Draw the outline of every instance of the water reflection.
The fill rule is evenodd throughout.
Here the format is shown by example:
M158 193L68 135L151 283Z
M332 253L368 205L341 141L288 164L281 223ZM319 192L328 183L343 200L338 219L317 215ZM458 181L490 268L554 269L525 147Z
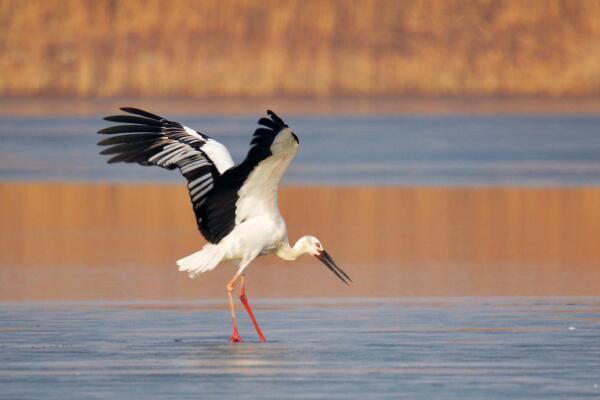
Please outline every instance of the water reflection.
M333 115L288 115L287 120L301 138L302 147L284 180L287 184L450 185L587 185L600 183L600 136L596 134L600 119L596 114L447 114L434 112L421 114ZM99 116L89 117L70 116L56 117L0 117L0 180L19 180L163 181L180 182L178 174L154 168L135 168L130 165L119 164L107 167L104 159L98 155L96 131L106 126ZM258 116L258 115L179 116L181 122L215 137L229 148L234 160L241 161L247 152L251 134L255 129Z

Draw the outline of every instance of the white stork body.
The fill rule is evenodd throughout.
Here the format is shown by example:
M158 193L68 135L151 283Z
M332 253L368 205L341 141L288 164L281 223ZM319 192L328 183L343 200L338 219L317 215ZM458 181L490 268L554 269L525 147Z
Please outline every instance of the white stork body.
M109 121L127 123L103 129L97 133L113 135L97 144L110 146L100 154L115 154L108 162L126 162L158 166L169 169L178 168L188 182L188 188L199 230L209 242L199 251L177 261L180 271L186 271L192 278L213 269L223 261L232 261L239 269L227 286L233 329L232 341L240 341L232 298L232 294L237 280L241 278L241 300L252 320L261 341L265 340L245 297L244 280L244 271L257 256L273 253L284 260L293 260L303 254L312 254L318 258L345 283L352 281L334 262L322 246L319 240L312 236L303 236L293 247L289 245L286 226L279 210L277 196L279 183L298 150L299 140L289 127L274 112L268 111L269 118L261 118L258 123L262 126L255 130L248 155L242 163L235 165L228 151L222 144L207 136L182 125L145 111L133 108L122 108L128 115L117 115L104 118Z
M282 217L277 221L267 215L251 217L242 223L236 225L233 231L216 244L207 244L199 251L177 261L180 271L187 271L190 277L194 278L200 274L214 269L222 261L232 261L238 268L241 273L245 270L253 259L261 255L267 255L277 251L287 240L287 233Z

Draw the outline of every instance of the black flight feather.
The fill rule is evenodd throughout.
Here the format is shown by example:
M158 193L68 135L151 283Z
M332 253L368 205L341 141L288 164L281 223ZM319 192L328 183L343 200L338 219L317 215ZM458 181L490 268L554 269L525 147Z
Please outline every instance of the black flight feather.
M156 120L160 121L165 119L159 116L143 110L131 107L121 107L120 109L123 111L133 114L139 115L145 117L155 120Z
M117 122L133 124L141 124L148 125L161 126L161 122L155 119L144 117L129 115L114 115L103 118L104 120L112 122Z
M141 125L118 125L99 130L97 133L102 134L107 134L130 133L139 132L144 133L150 133L154 132L159 133L163 129L159 126Z

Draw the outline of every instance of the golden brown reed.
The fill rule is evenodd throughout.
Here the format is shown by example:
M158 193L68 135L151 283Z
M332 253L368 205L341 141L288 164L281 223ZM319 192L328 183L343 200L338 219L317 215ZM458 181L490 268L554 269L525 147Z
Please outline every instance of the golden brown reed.
M286 187L281 190L280 202L292 241L305 234L317 235L341 266L354 278L354 284L348 289L312 257L306 257L288 264L271 256L258 259L248 270L249 289L252 297L325 296L462 296L487 295L600 295L600 210L600 188L475 188L377 187ZM235 270L226 264L194 280L177 271L174 261L199 249L203 242L195 226L185 187L163 184L5 183L0 184L0 300L95 299L173 299L224 298L226 282Z
M583 0L484 1L458 0L274 0L252 1L224 0L203 1L185 0L97 0L0 0L0 96L55 95L90 97L125 96L194 96L198 97L315 96L481 95L596 96L600 94L600 2Z

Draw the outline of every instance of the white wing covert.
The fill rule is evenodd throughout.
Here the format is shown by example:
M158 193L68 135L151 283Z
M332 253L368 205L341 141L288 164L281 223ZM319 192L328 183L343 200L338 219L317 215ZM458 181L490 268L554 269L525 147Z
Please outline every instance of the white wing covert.
M216 180L214 189L208 194L206 201L200 212L205 228L209 233L212 242L216 243L232 231L234 227L245 219L263 213L278 213L277 202L277 189L281 179L291 161L297 152L299 141L297 137L283 120L270 110L266 111L270 118L261 118L258 122L261 126L256 129L252 138L250 150L243 162L227 171Z

